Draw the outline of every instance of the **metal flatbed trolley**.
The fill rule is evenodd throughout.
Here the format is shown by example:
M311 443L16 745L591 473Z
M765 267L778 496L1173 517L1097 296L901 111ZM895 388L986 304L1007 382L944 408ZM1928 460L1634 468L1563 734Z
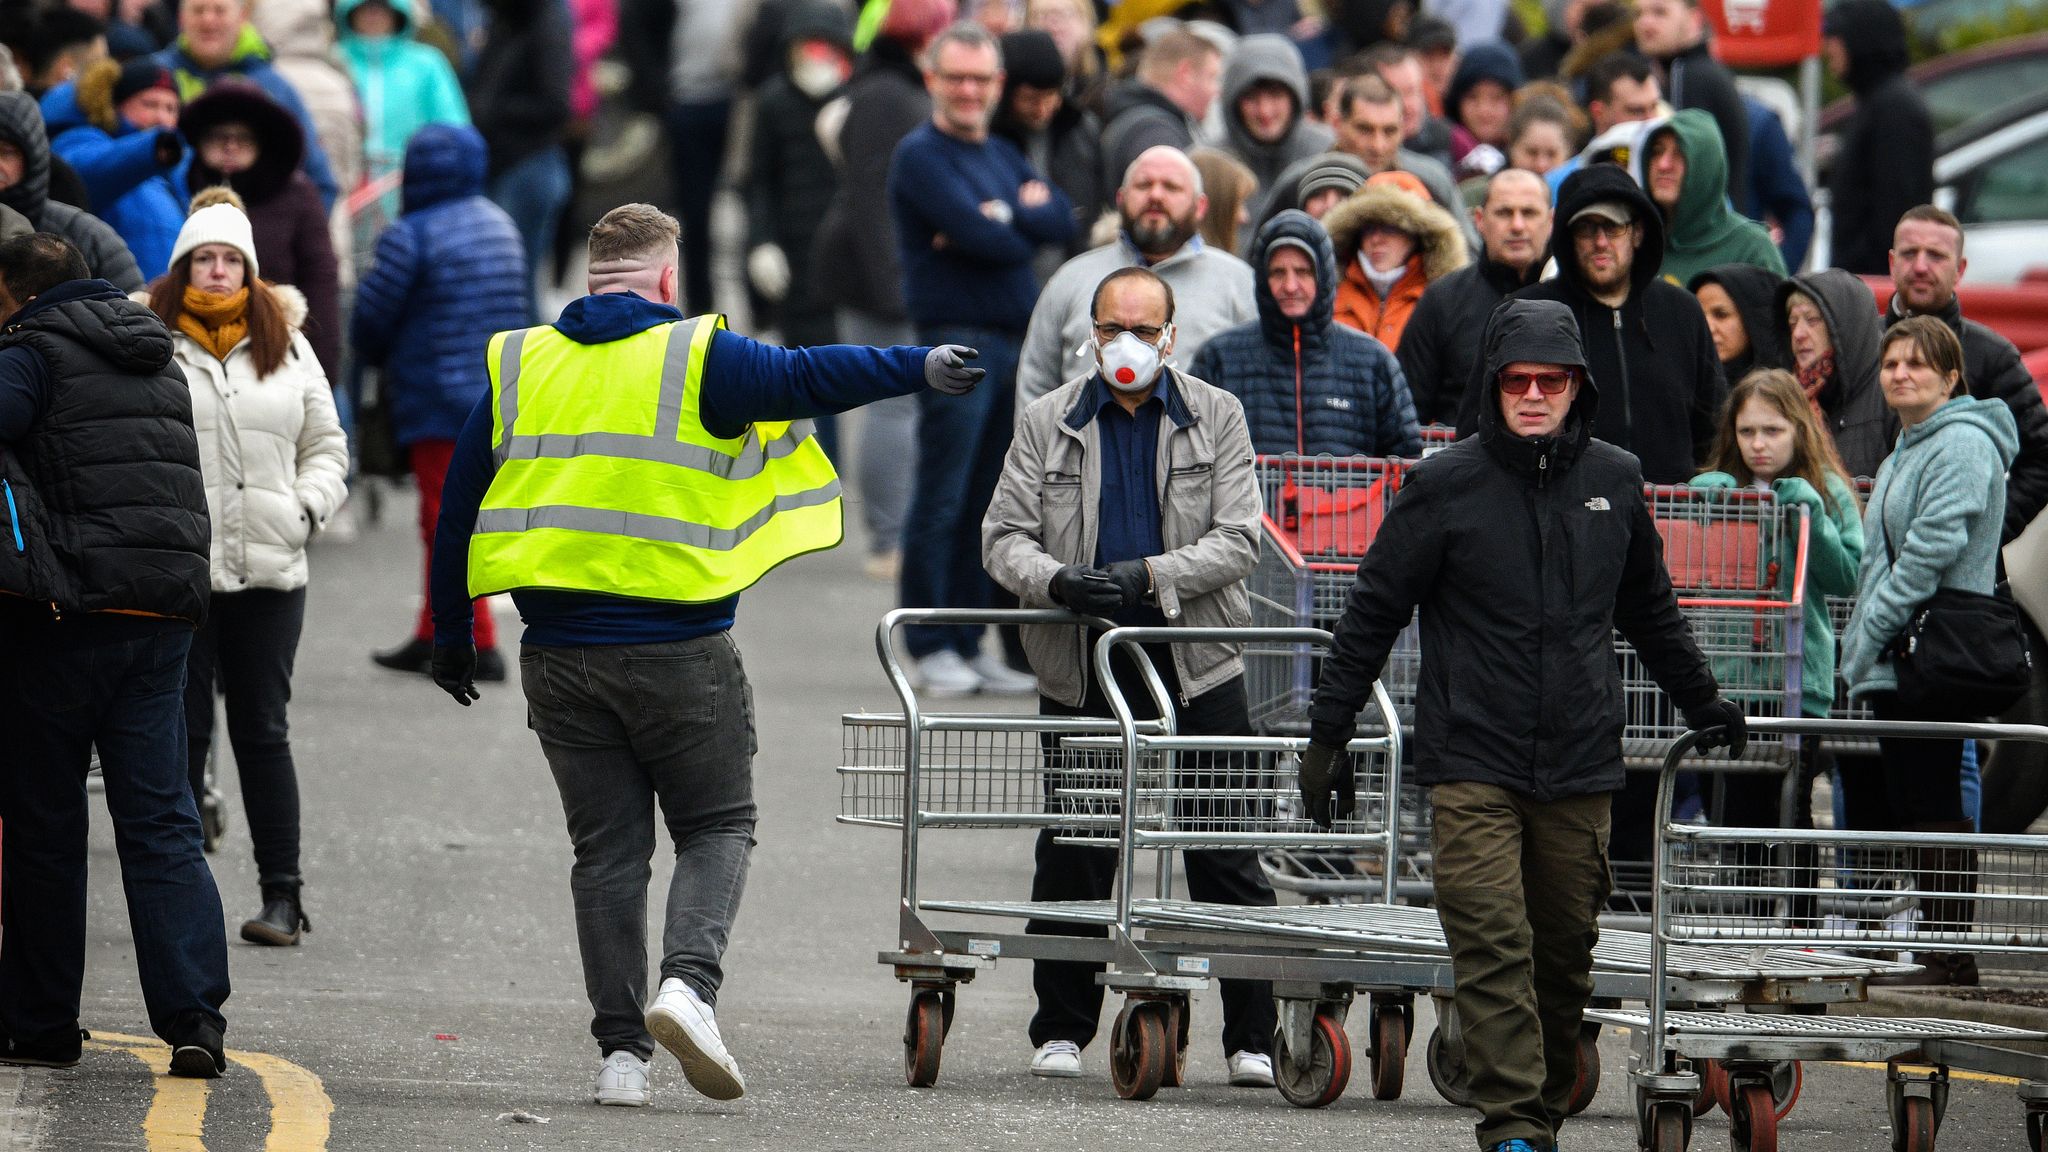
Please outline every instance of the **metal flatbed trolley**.
M1640 1147L1651 1152L1678 1152L1686 1147L1696 1106L1718 1084L1728 1103L1737 1152L1770 1152L1778 1147L1778 1110L1769 1105L1768 1069L1773 1062L1807 1059L1887 1061L1886 1101L1895 1152L1932 1152L1946 1103L1949 1067L1965 1067L2019 1077L2029 1148L2048 1150L2048 1057L2006 1046L2048 1040L2047 1032L1947 1019L1705 1013L1675 1010L1669 981L1679 949L1697 944L1752 948L1893 949L1903 945L2007 953L2048 952L2048 837L1705 827L1669 821L1675 775L1697 736L1688 733L1672 743L1660 779L1651 944L1652 992L1646 1011L1596 1010L1588 1018L1632 1030L1634 1050L1632 1075ZM2048 741L2048 727L1761 718L1755 731L1783 737L1903 737ZM1909 905L1910 940L1901 938L1898 904Z

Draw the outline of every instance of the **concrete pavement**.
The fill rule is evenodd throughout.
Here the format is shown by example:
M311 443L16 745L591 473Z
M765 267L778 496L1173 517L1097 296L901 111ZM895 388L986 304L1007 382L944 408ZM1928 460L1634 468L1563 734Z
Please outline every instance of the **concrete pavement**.
M570 918L568 845L553 784L527 730L517 684L484 686L480 704L461 710L421 679L374 669L368 651L403 639L418 591L411 499L396 496L354 544L320 544L293 705L293 735L304 790L307 904L315 929L299 949L269 950L234 943L229 1043L240 1055L228 1076L194 1099L152 1069L112 845L103 821L95 829L85 1025L100 1038L77 1069L0 1074L0 1135L39 1150L579 1149L708 1147L747 1149L1157 1149L1184 1152L1287 1146L1469 1150L1469 1116L1437 1100L1420 1065L1421 1028L1402 1101L1376 1103L1360 1082L1329 1110L1297 1111L1273 1093L1225 1087L1215 996L1198 999L1188 1087L1140 1105L1117 1100L1107 1081L1103 1043L1089 1048L1085 1080L1049 1083L1026 1075L1029 970L1012 962L963 989L938 1088L919 1092L903 1086L900 1039L907 993L873 957L892 942L898 843L890 833L836 825L841 712L894 707L874 657L873 628L894 592L861 579L859 542L786 566L743 599L738 636L755 689L760 745L755 777L762 815L746 906L734 933L719 1016L750 1087L745 1100L721 1105L691 1094L672 1061L659 1055L651 1110L596 1109L586 1101L596 1062ZM1804 1100L1784 1125L1787 1147L1862 1150L1889 1146L1878 1073L1867 1068L1810 1068ZM1029 882L1028 833L953 833L935 846L935 875L956 891L1022 896ZM1941 1148L1984 1151L2024 1145L2011 1087L1965 1080L1956 1085ZM1631 1146L1621 1038L1609 1036L1600 1099L1567 1133L1571 1152L1618 1152ZM255 875L237 801L229 839L214 860L232 928L256 909ZM1708 1118L1695 1130L1695 1148L1726 1141L1726 1122ZM657 909L668 862L657 852L654 894Z

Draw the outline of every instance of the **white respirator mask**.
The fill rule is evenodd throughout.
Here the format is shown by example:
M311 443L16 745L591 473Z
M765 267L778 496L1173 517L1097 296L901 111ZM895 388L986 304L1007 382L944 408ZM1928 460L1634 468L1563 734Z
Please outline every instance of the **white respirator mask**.
M1115 390L1128 393L1142 392L1151 386L1161 371L1162 359L1158 346L1146 343L1127 330L1106 344L1097 343L1098 361L1104 378ZM1173 328L1169 323L1161 334L1161 344L1170 338Z

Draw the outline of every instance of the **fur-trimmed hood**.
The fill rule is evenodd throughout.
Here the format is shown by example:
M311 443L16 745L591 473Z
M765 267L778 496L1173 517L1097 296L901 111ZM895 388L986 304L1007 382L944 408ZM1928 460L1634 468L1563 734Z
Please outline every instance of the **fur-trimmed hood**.
M1330 210L1322 220L1341 267L1356 257L1361 236L1368 224L1385 223L1417 237L1426 279L1433 283L1469 262L1465 242L1456 220L1449 212L1397 188L1383 185L1365 187Z
M77 79L74 97L78 109L87 123L115 137L123 136L135 130L118 116L113 98L113 89L119 80L123 66L120 61L108 57L89 66ZM46 123L55 120L46 108Z
M260 284L271 291L277 298L288 326L294 332L301 332L309 313L309 306L305 295L295 286L259 280ZM151 297L148 288L131 293L129 298L147 306Z

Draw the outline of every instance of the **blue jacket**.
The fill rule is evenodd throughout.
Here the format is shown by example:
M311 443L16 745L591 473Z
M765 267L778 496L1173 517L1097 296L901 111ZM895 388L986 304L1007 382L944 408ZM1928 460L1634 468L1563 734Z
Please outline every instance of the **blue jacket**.
M87 113L75 82L67 82L46 92L40 101L53 154L68 162L86 185L93 213L110 225L128 246L145 280L153 280L167 272L171 250L187 213L185 172L191 155L182 149L179 160L170 169L159 166L156 155L157 131L138 131L109 106L98 118Z
M698 412L706 429L718 437L737 437L752 423L802 419L843 412L879 399L913 393L924 387L923 362L929 348L830 346L784 350L720 329L707 348ZM739 596L704 604L654 602L579 592L519 588L510 594L526 625L522 643L554 647L637 645L687 640L730 629ZM474 406L458 437L446 479L432 553L430 589L437 646L471 643L472 608L467 583L469 541L476 514L496 472L492 446L493 415L487 395ZM586 296L569 304L552 327L580 344L609 343L684 317L678 309L627 293Z
M1263 455L1302 451L1305 455L1417 457L1421 451L1420 433L1409 390L1395 356L1375 338L1332 321L1339 273L1330 239L1320 224L1298 210L1278 213L1260 232L1253 249L1258 320L1216 333L1200 350L1189 372L1197 378L1230 392L1242 402L1255 451ZM1312 250L1318 288L1309 313L1296 323L1281 314L1263 272L1275 248L1287 243Z
M1912 612L1942 587L1990 594L1995 584L2006 490L2005 474L2018 450L2018 432L2010 410L2001 400L1964 397L1949 400L1928 419L1904 432L1880 468L1863 516L1864 543L1856 607L1843 637L1841 669L1853 697L1897 689L1897 678L1885 651L1904 629Z
M525 326L527 273L521 237L507 214L484 196L486 149L480 134L468 126L430 125L417 131L406 148L401 216L380 236L372 267L359 285L350 329L355 348L367 363L383 367L397 440L403 446L423 440L455 440L468 413L488 391L486 349L492 333Z
M1762 223L1767 216L1776 219L1784 233L1779 248L1788 272L1796 273L1801 269L1811 244L1814 227L1814 211L1809 191L1799 172L1793 147L1778 116L1760 101L1744 97L1750 124L1750 158L1747 187L1741 190L1739 207L1743 214Z
M219 69L205 70L185 52L183 36L155 54L155 59L173 71L180 89L181 102L190 103L223 77L241 77L256 85L292 113L300 124L305 146L301 169L321 193L323 207L331 211L340 190L320 143L317 128L299 94L271 62L268 46L252 25L245 25L231 59Z

